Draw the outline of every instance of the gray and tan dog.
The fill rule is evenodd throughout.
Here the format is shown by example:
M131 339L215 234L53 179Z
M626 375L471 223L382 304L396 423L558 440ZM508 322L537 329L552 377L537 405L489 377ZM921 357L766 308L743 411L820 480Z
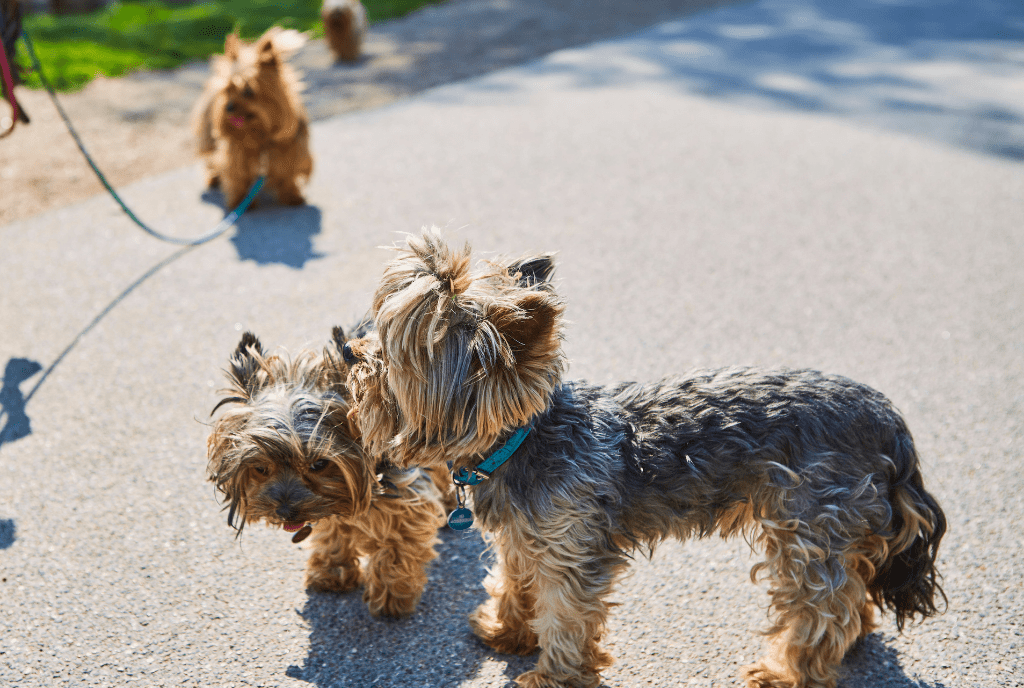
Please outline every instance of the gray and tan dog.
M647 384L630 383L606 387L563 381L562 304L550 285L550 256L496 264L471 273L469 249L451 250L434 230L412 239L388 267L372 303L378 334L349 343L343 354L351 366L352 412L370 452L405 465L441 466L449 460L472 475L483 460L529 430L511 458L471 489L476 517L493 539L499 564L487 584L492 597L470 617L474 632L496 651L521 654L541 650L537 666L516 679L521 687L595 687L612 658L600 645L609 609L607 596L635 550L650 552L665 538L745 535L765 556L750 573L769 580L773 619L768 655L743 671L749 687L835 687L842 658L853 643L874 629L874 609L892 611L900 629L909 618L934 615L941 592L934 560L947 523L937 501L925 490L914 443L902 417L881 393L848 379L808 370L723 369L702 371Z

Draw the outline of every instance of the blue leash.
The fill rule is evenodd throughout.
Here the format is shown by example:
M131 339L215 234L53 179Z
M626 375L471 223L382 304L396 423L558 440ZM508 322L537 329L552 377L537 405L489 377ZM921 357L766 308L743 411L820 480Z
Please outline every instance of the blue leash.
M145 232L162 241L183 246L197 246L208 242L220 236L230 228L247 209L265 183L265 177L261 175L256 179L245 198L209 233L194 239L184 239L168 236L148 226L138 218L117 193L92 159L57 98L54 90L47 79L28 33L22 29L22 36L35 69L65 125L81 152L99 180L131 220Z

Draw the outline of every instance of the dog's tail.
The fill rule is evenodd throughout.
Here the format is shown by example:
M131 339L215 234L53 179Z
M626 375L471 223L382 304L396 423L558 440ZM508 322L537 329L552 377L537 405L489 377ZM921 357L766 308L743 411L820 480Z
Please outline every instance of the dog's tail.
M892 459L896 470L891 477L889 498L892 509L891 538L888 543L889 552L869 587L874 601L881 609L888 608L894 612L898 629L902 631L904 623L918 615L923 619L938 613L938 599L945 607L947 599L939 583L940 576L936 567L937 550L947 527L945 515L933 496L925 490L918 457L910 434L907 430L896 438Z

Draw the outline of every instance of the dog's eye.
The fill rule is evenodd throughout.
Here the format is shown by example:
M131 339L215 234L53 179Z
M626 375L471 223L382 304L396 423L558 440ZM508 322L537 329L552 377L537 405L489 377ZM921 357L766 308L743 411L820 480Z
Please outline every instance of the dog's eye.
M269 471L267 467L263 466L257 466L253 468L255 469L254 470L261 475L268 475Z
M250 86L246 86L242 92L243 97L251 98L255 95L253 90Z
M343 348L342 352L343 354L343 358L345 362L351 364L357 361L358 358L354 352L350 344L346 343Z
M329 465L329 461L326 459L319 459L310 466L311 470L315 472L321 471Z

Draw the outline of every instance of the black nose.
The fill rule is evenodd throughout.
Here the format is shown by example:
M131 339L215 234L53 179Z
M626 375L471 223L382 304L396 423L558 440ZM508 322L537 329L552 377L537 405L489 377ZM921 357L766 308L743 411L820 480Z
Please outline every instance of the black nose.
M235 105L233 101L228 101L225 106L225 111L228 112L233 112L235 108Z
M294 506L290 504L281 504L275 511L278 517L285 521L293 521L298 520L299 510Z
M358 359L351 346L348 342L343 347L342 354L343 352L343 358L345 362L351 364L357 361Z

